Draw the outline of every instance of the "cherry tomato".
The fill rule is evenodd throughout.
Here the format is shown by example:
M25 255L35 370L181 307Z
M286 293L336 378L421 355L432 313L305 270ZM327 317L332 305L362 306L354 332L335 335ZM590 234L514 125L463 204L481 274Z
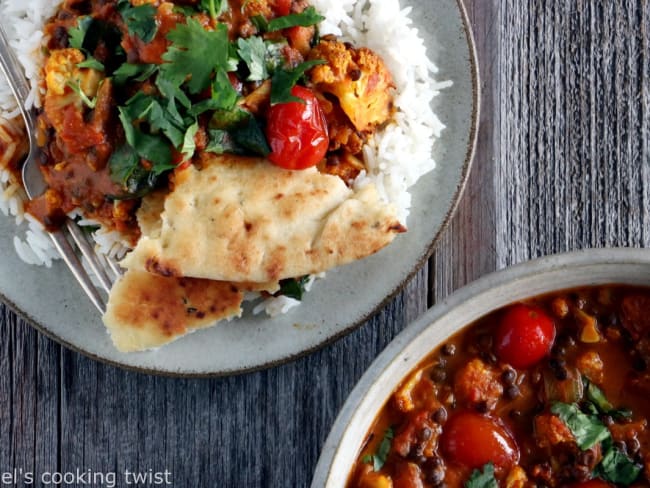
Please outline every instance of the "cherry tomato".
M291 94L302 99L305 103L294 102L282 103L274 105L269 109L267 117L266 136L272 151L268 157L273 163L286 169L304 169L315 165L323 159L329 146L329 140L326 121L318 101L312 91L302 86L296 86L292 88Z
M471 469L480 468L489 462L494 463L495 467L499 469L508 468L519 460L519 450L513 438L504 426L491 417L482 415L473 411L462 411L450 417L444 426L440 441L440 445L444 454L457 463Z
M594 478L583 482L580 482L570 485L570 488L612 488L614 486L599 478Z
M271 7L278 16L285 16L289 14L291 10L292 0L270 0Z
M537 363L550 352L555 336L555 326L553 320L542 310L536 307L521 304L517 304L509 308L504 314L496 331L495 352L499 358L517 368L525 369Z

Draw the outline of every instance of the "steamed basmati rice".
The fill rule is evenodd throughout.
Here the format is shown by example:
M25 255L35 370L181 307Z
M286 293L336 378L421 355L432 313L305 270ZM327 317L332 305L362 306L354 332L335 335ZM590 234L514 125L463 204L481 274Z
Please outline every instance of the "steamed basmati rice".
M397 0L310 0L314 7L327 16L320 26L320 34L334 34L356 45L369 47L381 55L394 77L397 90L395 105L398 110L393 121L367 144L364 151L367 169L354 181L355 189L374 181L383 200L396 204L400 221L406 222L411 204L411 197L408 190L420 177L436 167L431 155L435 139L439 137L444 126L433 112L430 102L449 82L438 83L433 78L438 69L427 57L425 45L409 17L411 7L402 8ZM39 108L42 89L39 84L39 73L43 58L41 47L43 40L42 27L47 19L54 14L59 2L55 0L0 0L0 21L5 29L30 82L31 90L28 102ZM6 215L15 216L17 225L23 223L13 241L19 257L28 263L49 266L57 254L39 223L28 216L25 220L22 202L25 197L24 192L0 163L0 210ZM126 248L118 232L99 229L94 235L100 251L119 259L124 255ZM7 84L0 80L0 130L11 125L19 113ZM257 311L264 309L270 314L284 313L300 302L273 298L258 305ZM90 221L83 221L89 225L97 224Z

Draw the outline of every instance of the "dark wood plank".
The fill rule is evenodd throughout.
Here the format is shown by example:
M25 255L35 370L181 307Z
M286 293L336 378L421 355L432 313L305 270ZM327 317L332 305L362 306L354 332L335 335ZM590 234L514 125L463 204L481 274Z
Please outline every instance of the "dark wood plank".
M422 270L394 300L376 317L342 340L304 359L270 370L238 377L210 380L184 380L154 377L126 372L87 359L68 351L63 351L63 371L61 417L61 469L65 471L81 467L95 471L160 471L169 470L178 486L210 486L217 479L221 486L308 486L319 450L340 407L358 379L378 353L402 328L426 309L426 270Z
M503 231L498 234L497 258L499 268L544 254L588 247L615 246L648 246L650 236L648 166L648 84L650 80L648 40L649 11L647 2L612 1L608 2L520 2L513 0L505 2L501 14L501 46L505 50L500 69L502 92L498 109L502 115L500 164L496 165L497 227Z
M475 39L480 71L481 107L476 154L463 197L449 227L443 236L431 260L430 304L435 303L463 285L497 268L495 244L498 227L495 218L495 201L497 197L493 183L494 167L498 164L500 147L498 137L500 115L497 109L499 101L501 79L499 75L500 50L498 34L499 24L500 0L465 1Z

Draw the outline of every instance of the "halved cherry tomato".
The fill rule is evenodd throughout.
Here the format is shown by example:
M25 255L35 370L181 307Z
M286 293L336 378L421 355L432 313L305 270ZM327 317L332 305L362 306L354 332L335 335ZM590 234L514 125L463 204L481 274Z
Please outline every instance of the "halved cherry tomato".
M323 112L316 97L310 89L300 86L294 86L291 92L292 95L302 99L305 103L294 102L282 103L274 105L269 109L267 116L266 136L272 151L268 157L273 163L286 169L304 169L316 165L325 157L329 144L327 126Z
M514 439L502 424L492 418L473 411L462 411L450 417L444 426L440 441L440 445L443 452L451 460L468 468L473 469L480 468L489 462L493 463L497 469L507 469L519 460L519 451Z
M510 364L516 368L524 369L534 365L550 352L555 336L555 326L553 320L542 310L536 307L522 304L517 304L509 308L503 316L496 332L495 351L499 359Z

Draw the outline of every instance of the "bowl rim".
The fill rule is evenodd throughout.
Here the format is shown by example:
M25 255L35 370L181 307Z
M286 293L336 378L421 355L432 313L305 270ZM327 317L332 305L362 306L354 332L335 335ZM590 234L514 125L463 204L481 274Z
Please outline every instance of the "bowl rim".
M457 290L431 308L397 335L372 363L356 384L341 408L323 445L311 484L312 488L343 486L356 455L352 459L344 449L347 443L361 437L360 443L378 412L404 377L423 360L426 354L413 356L408 352L421 342L421 337L440 325L439 341L426 348L429 353L451 334L455 333L480 317L500 307L524 298L575 287L613 283L650 285L650 250L638 248L596 248L549 255L489 273ZM523 292L521 297L515 298L504 294L509 288L521 287L531 281L545 278L556 278L539 290L529 293ZM481 299L487 304L489 298L499 300L473 311L474 318L468 322L452 323L462 309L475 306ZM640 266L647 269L647 278L640 280L625 274L625 270ZM578 280L576 271L594 272L593 279L572 284L571 280ZM382 398L380 407L374 399ZM556 281L564 275L565 281ZM341 469L349 462L347 469ZM568 269L574 272L567 275Z

